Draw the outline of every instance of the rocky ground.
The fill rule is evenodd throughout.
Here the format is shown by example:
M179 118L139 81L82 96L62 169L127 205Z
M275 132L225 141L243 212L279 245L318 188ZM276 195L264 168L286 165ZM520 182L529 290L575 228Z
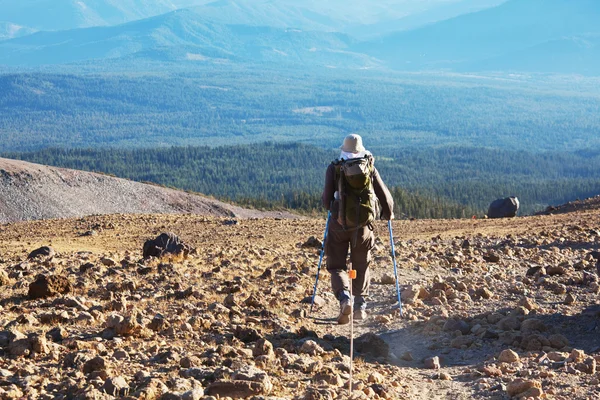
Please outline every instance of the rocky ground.
M321 275L318 306L312 315L308 305L300 302L312 293L319 250L306 241L312 236L321 238L325 220L228 219L196 216L118 215L0 225L0 398L77 399L229 399L506 399L511 398L591 399L600 397L600 373L595 369L600 357L597 299L600 288L597 270L600 212L594 210L555 215L499 220L395 221L396 247L405 318L399 318L386 224L377 223L373 267L374 282L369 305L369 320L354 324L355 350L352 394L347 390L349 378L350 326L336 326L337 302L329 291L327 271ZM193 249L187 257L142 258L143 243L163 232L174 232ZM47 245L35 258L29 252Z

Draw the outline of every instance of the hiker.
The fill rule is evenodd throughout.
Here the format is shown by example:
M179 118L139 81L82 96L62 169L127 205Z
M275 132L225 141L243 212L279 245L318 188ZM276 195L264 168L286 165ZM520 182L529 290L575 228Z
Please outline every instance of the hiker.
M374 157L363 145L361 136L352 133L344 139L339 159L332 162L327 169L324 189L322 199L324 206L332 212L325 247L327 258L327 269L331 274L332 289L340 303L340 312L337 320L338 324L347 324L350 320L350 315L354 309L353 318L360 321L367 317L366 309L367 305L365 298L368 294L370 283L369 265L371 260L371 250L374 246L373 221L378 217L387 220L393 219L393 199L374 165ZM356 270L356 279L352 280L352 293L355 299L351 300L346 260L350 250L352 269Z

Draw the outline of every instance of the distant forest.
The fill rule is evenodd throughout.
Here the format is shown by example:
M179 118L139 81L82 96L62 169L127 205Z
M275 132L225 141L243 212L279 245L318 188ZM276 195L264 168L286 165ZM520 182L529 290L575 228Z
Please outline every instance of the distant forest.
M600 194L600 151L549 153L538 153L466 147L445 147L436 149L382 149L376 153L376 166L396 199L398 216L424 218L458 218L484 214L490 202L497 198L515 195L520 198L524 214L579 198ZM27 153L6 153L1 156L55 166L100 172L134 180L149 182L200 193L258 208L287 208L319 213L321 193L326 166L337 156L337 152L301 144L261 143L262 144L213 147L180 147L126 150L110 149L65 149L53 148Z
M230 65L178 71L173 64L169 72L97 72L84 74L85 68L78 65L79 74L25 73L0 75L0 142L4 151L33 151L48 147L109 147L130 148L192 145L211 146L265 142L300 142L332 149L349 132L362 133L370 147L378 150L448 146L470 146L535 151L561 151L600 146L600 90L598 81L586 78L565 82L557 78L497 79L493 76L464 76L390 73L343 70L329 71L238 68ZM66 66L60 70L69 71L72 67Z

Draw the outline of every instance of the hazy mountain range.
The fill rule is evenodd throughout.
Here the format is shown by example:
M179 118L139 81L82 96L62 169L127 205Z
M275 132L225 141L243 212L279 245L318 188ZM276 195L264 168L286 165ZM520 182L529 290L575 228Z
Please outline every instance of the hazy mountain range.
M79 62L141 58L167 62L186 60L241 63L327 67L371 68L375 67L405 70L516 71L599 74L600 1L595 0L431 0L425 1L391 0L369 3L363 0L318 2L310 0L300 4L287 0L220 0L213 2L198 0L163 1L115 0L65 1L29 0L19 3L0 0L0 9L4 18L11 22L0 25L0 38L11 39L0 42L0 64L31 66ZM47 9L47 14L27 12L34 5ZM26 35L34 29L58 30ZM187 11L165 12L180 7L190 7ZM15 29L22 25L32 28ZM66 27L81 29L59 30ZM129 20L136 21L116 25Z
M455 10L472 11L500 3L506 0L380 0L376 1L360 0L330 0L326 1L306 0L300 2L293 0L18 0L0 0L0 20L19 25L29 26L37 30L62 30L100 26L110 26L159 15L183 8L197 8L198 12L219 21L238 24L249 23L253 25L261 24L272 26L307 29L316 21L318 25L338 30L345 26L371 25L386 21L392 21L420 13L437 12L437 21L457 15Z
M306 32L301 30L269 27L255 27L247 25L226 25L214 23L189 10L179 10L171 13L112 27L85 28L67 31L43 32L0 43L0 63L18 65L57 64L95 60L126 58L151 59L159 61L224 62L235 62L258 63L265 62L286 63L329 64L362 67L376 65L367 55L352 53L346 50L357 42L344 34L328 32Z
M587 45L576 45L584 38L600 33L600 3L596 0L510 0L500 6L461 16L408 31L395 33L357 46L356 51L368 51L370 55L380 58L393 67L416 69L431 67L448 68L478 63L492 69L508 69L527 65L535 71L540 68L553 70L552 65L547 65L547 60L558 59L558 54L574 58L569 61L563 60L553 69L562 73L562 65L567 64L573 71L599 67L585 65L585 60L598 51L593 40L587 40ZM565 52L566 43L570 49Z
M114 25L154 16L173 11L177 9L209 2L200 0L17 0L0 0L0 20L20 25L28 26L38 30L62 30L98 26Z

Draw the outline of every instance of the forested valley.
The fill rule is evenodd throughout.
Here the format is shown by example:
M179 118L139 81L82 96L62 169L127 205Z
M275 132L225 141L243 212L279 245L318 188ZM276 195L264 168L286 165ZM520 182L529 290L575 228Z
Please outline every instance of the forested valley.
M375 152L376 166L397 200L397 216L424 218L459 218L485 214L488 204L496 198L516 195L521 199L522 213L530 213L554 205L600 193L600 151L530 153L530 152L467 147L443 147L423 149L408 148L395 150L383 148ZM326 166L339 155L336 151L295 143L266 143L212 147L190 146L131 150L105 149L67 149L51 148L35 152L21 153L6 153L1 156L56 166L93 171L200 193L258 208L289 208L308 213L321 213L320 197Z
M375 71L355 71L275 70L229 66L199 69L175 65L147 72L122 72L106 73L106 66L83 74L27 73L0 75L0 142L4 151L32 151L47 147L118 147L122 148L180 146L185 145L212 146L273 141L301 142L327 148L338 146L340 139L350 132L360 133L372 148L402 149L408 147L464 146L539 151L570 151L592 146L600 147L600 84L594 77L565 82L559 77L462 76L439 74L410 74ZM71 71L66 65L61 71Z

